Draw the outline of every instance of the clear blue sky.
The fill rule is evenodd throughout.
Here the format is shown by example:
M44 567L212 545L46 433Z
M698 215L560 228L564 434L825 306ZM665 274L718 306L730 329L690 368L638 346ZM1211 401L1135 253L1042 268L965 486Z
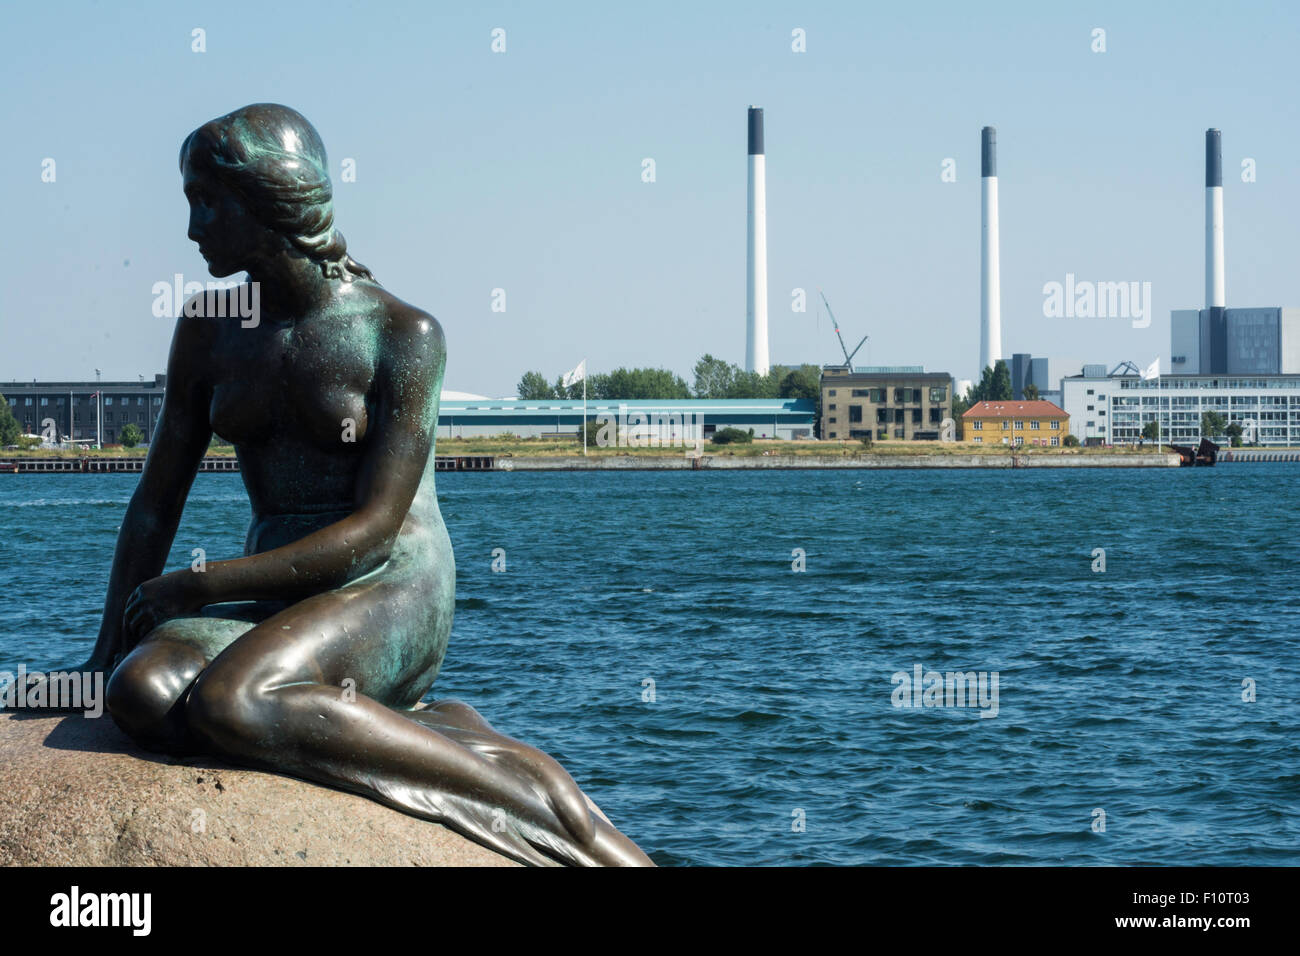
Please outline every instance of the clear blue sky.
M979 348L979 128L995 124L999 135L1004 350L1113 362L1168 357L1169 310L1203 305L1203 131L1223 128L1229 306L1299 305L1300 124L1296 122L1296 7L1288 4L805 3L477 4L274 2L6 3L0 54L4 228L0 233L0 379L147 377L163 369L172 322L151 316L152 285L177 273L206 281L202 259L185 236L187 212L175 160L181 139L202 122L253 101L276 101L298 108L320 129L335 173L337 220L355 254L392 292L438 316L450 343L445 387L504 396L533 367L552 377L586 357L595 372L623 365L664 365L684 375L703 352L744 361L746 105L766 108L772 361L822 363L839 357L830 324L811 304L823 286L848 336L872 335L859 363L912 364L974 378ZM1152 282L1155 320L1143 331L1120 319L1045 319L1042 286L1070 272L1083 280ZM791 288L809 290L808 313L790 312ZM1241 183L1241 158L1257 160L1258 182ZM343 158L356 160L357 182L337 181ZM506 29L507 53L490 52L492 28ZM192 28L206 29L207 53L191 53ZM957 183L940 182L944 158L957 160ZM657 182L641 182L642 158L656 159ZM41 183L43 158L56 159L57 182ZM807 53L791 52L793 28L807 31ZM1091 52L1093 27L1106 29L1106 53ZM506 289L507 312L489 310L495 287Z

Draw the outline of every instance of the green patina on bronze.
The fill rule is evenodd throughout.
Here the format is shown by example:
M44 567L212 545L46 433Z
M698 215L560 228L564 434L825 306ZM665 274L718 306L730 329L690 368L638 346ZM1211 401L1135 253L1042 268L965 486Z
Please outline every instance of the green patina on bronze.
M353 258L335 225L325 149L310 122L288 107L258 103L209 122L186 138L179 161L190 208L189 231L215 277L247 272L261 308L245 319L212 296L199 296L177 322L168 365L168 389L154 441L119 534L101 629L87 668L109 672L108 707L115 721L140 744L169 753L213 752L230 760L359 792L415 815L437 820L517 860L538 864L649 864L648 857L606 820L553 758L495 731L471 707L452 699L420 707L441 666L452 624L455 578L453 550L436 501L433 449L446 348L436 319L391 295ZM162 573L196 469L214 433L235 446L253 512L243 557Z

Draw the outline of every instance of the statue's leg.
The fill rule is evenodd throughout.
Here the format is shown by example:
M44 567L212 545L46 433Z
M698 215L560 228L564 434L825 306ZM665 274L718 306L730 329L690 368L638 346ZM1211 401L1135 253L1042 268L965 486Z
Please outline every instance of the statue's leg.
M106 687L106 708L116 724L146 750L186 756L203 751L203 744L192 737L185 714L185 698L200 673L221 651L257 623L284 607L283 602L256 602L237 605L214 605L201 614L168 620L149 633L115 668Z
M554 780L493 757L510 739L475 728L444 727L442 731L395 709L415 702L426 687L431 661L440 660L450 622L450 580L396 565L342 588L303 600L250 629L217 656L201 674L189 693L186 714L191 730L214 751L240 763L287 773L367 795L415 815L438 820L516 859L532 863L649 863L635 846L603 820L572 820L567 788L552 792Z

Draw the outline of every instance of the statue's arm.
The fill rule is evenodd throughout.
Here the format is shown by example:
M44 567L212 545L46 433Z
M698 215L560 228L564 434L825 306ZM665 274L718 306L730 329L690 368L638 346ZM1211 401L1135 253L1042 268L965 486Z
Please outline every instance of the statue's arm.
M170 550L194 476L211 440L208 412L211 394L210 377L204 364L211 351L211 320L183 316L177 322L167 366L167 387L164 401L139 483L130 500L117 540L99 634L90 661L92 667L112 668L115 661L131 649L124 636L123 615L128 598L139 585L160 575Z
M167 575L161 580L181 576L186 594L183 604L192 608L221 602L281 599L295 601L342 586L381 566L388 559L424 474L433 443L445 353L443 335L436 319L414 310L393 320L388 336L387 358L377 371L376 403L368 425L355 498L356 510L346 518L281 547L237 559L207 563L205 573L199 574L186 570ZM128 608L128 627L141 633L158 620L145 609L137 621L134 608Z

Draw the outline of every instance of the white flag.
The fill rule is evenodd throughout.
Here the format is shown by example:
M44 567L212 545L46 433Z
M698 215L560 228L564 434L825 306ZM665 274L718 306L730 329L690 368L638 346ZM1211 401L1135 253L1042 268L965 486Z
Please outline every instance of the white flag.
M1160 377L1160 361L1158 356L1141 374L1141 380L1147 380Z
M562 379L562 385L567 388L584 380L586 377L585 358L578 366L564 375Z

